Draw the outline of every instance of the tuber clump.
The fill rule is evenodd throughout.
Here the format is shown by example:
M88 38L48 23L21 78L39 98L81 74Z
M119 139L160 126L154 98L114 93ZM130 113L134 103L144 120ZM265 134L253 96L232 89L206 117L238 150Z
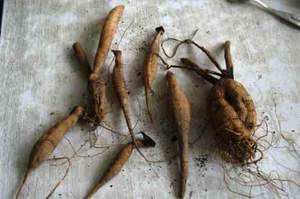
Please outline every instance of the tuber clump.
M225 41L225 50L226 70L221 69L220 65L211 54L208 50L192 41L187 41L190 43L195 45L204 52L213 63L219 71L218 72L202 69L197 64L186 58L180 59L184 66L177 66L173 65L169 67L176 67L188 69L195 72L213 85L208 98L209 104L209 111L211 118L213 127L215 131L215 137L218 147L222 153L223 157L227 160L234 163L241 164L241 165L256 162L262 158L255 159L255 155L257 150L257 144L253 137L256 124L256 113L253 101L250 95L244 86L234 79L232 58L230 52L230 41ZM215 76L221 77L217 79Z

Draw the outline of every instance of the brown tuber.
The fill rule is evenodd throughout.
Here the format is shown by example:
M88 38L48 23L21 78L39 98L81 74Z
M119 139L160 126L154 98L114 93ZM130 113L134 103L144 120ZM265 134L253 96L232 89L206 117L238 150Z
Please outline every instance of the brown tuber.
M179 198L184 198L186 190L186 186L188 175L189 150L189 135L190 131L191 113L190 105L188 100L183 92L177 83L175 75L171 72L167 72L167 80L169 89L168 89L170 100L170 102L174 117L177 129L177 134L179 142L180 164L180 185Z
M97 79L100 75L107 56L114 36L117 30L119 22L124 10L124 6L123 5L119 5L112 9L108 15L105 20L99 42L97 52L95 57L94 64L93 72L90 76L91 81L92 80Z
M81 66L82 66L91 73L92 71L92 69L89 63L86 52L85 51L81 46L79 42L75 42L72 47L73 47L73 49L78 60Z
M84 109L80 106L78 106L71 112L69 116L59 122L49 130L45 133L42 136L36 143L33 148L31 152L27 169L23 180L21 185L18 190L16 196L17 199L25 182L30 172L40 166L43 162L47 160L54 150L58 144L63 138L66 133L74 126L83 115L84 113Z
M96 184L89 192L85 198L88 199L92 197L98 190L100 188L109 181L117 175L121 170L130 157L135 147L135 145L132 141L131 143L125 145L120 151L109 167L103 175ZM136 145L143 148L148 147L153 147L155 146L155 142L148 136L142 132L141 132L143 136L143 141L142 139L136 140Z
M152 84L156 77L157 72L158 58L160 48L161 38L164 32L164 28L161 26L154 29L156 30L156 34L150 46L150 50L147 56L146 62L145 65L143 79L144 77L145 94L145 98L147 111L151 122L153 121L153 119L150 111L149 100L149 92L153 92L152 85Z
M131 138L140 155L148 162L147 159L139 149L138 145L136 144L136 140L134 135L132 123L130 115L129 106L129 92L127 89L124 76L124 68L123 63L122 52L119 50L113 50L113 52L115 56L115 65L114 67L112 77L113 75L113 82L116 93L118 97L119 102L123 111L123 112L126 122Z
M124 73L124 69L122 56L122 52L119 50L113 50L113 52L115 56L115 64L112 75L114 87L120 103L121 107L123 111L127 126L133 142L135 143L135 139L133 130L132 123L130 116L129 105L129 100L128 91L125 82Z

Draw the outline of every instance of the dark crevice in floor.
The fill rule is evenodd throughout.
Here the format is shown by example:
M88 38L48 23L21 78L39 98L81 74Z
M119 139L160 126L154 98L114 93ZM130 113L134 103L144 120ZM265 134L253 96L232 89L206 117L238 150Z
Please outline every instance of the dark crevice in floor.
M1 35L2 21L3 12L3 8L4 0L0 0L0 37Z

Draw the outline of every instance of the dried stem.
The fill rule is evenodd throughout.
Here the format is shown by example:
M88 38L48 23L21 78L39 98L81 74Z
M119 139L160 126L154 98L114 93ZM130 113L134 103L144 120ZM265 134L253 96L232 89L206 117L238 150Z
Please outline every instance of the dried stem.
M182 44L192 44L196 46L198 48L205 53L210 60L222 74L224 72L221 67L219 63L216 60L212 54L206 48L202 46L190 39L183 40L179 40L174 38L168 38L164 40L161 45L163 51L166 57L171 58L175 56L178 49ZM175 47L173 50L173 53L170 55L167 54L164 48L164 44L166 41L170 41L171 40L179 42Z
M18 199L20 195L22 189L28 177L32 170L31 169L27 169L27 170L20 185L19 186L19 187L16 193L15 198L16 199Z
M204 70L201 68L196 64L190 60L186 58L182 58L181 61L185 66L172 65L168 68L181 68L191 70L193 71L202 77L209 82L213 84L215 84L218 80L218 79L210 75L208 71Z

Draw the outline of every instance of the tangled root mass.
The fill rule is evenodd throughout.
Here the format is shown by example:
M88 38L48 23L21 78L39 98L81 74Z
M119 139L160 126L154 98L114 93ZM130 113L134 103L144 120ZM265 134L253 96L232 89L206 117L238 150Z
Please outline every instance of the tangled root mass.
M247 91L242 84L232 79L224 78L218 81L211 90L209 98L210 106L210 112L213 117L212 118L213 125L216 129L216 139L219 146L226 155L232 161L241 164L247 163L255 158L256 146L256 141L252 137L256 123L256 113L253 101Z

